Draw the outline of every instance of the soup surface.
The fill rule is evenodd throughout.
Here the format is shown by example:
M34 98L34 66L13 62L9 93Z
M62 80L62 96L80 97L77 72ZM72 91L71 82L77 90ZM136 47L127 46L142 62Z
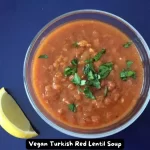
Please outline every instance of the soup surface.
M70 126L80 128L101 128L112 124L119 120L128 113L129 113L136 103L140 95L143 81L143 72L142 63L138 51L134 44L124 33L112 26L102 22L91 20L79 20L63 25L56 29L42 40L34 56L33 63L32 82L37 98L46 110L51 115L56 119Z

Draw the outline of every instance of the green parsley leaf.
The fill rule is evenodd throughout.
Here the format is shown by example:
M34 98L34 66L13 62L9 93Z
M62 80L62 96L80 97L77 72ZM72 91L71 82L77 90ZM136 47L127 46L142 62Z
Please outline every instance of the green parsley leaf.
M79 46L78 42L74 42L72 45L74 46L72 47L78 48Z
M87 83L86 81L86 85L96 87L94 88L100 89L100 83L99 78L100 80L100 75L99 75L95 73L94 75L93 73L93 79L91 80L88 79Z
M93 63L94 61L94 59L92 58L85 60L85 63Z
M126 70L123 70L120 74L120 78L125 81L127 80L127 74Z
M94 79L94 75L92 71L89 71L87 76L88 78L88 80L93 80Z
M129 70L127 74L128 77L133 77L131 78L136 79L136 72L134 71Z
M44 54L42 55L41 55L37 58L42 58L47 59L48 57L48 55Z
M78 59L73 59L71 62L71 63L73 66L77 66L78 64Z
M81 81L80 85L83 86L86 84L86 80L81 80Z
M132 44L132 42L128 42L124 44L123 45L124 48L129 48Z
M104 96L106 97L108 93L108 87L106 85L104 91Z
M113 63L111 62L106 63L102 64L99 68L99 74L101 78L102 79L106 78L110 73L111 72L113 67Z
M81 81L81 80L80 76L76 73L75 72L74 78L72 80L73 83L77 85L80 85Z
M86 64L84 67L84 71L83 69L85 75L89 75L88 74L90 71L95 72L94 67L92 63L88 63L90 64Z
M69 67L70 66L66 67L64 71L64 75L67 76L73 75L77 72L77 68Z
M77 108L75 104L73 103L71 104L69 104L68 107L70 111L75 112L77 111Z
M129 60L127 61L126 62L127 68L130 68L133 63L133 62Z
M75 72L74 78L72 80L73 83L79 86L84 86L86 84L86 80L81 80L80 76L76 73Z
M95 76L95 78L100 79L101 78L99 74L94 74Z
M85 87L84 89L84 93L86 97L91 99L95 99L95 97L91 91L90 91L89 87Z
M102 56L104 53L105 55L106 49L103 49L95 55L93 59L94 61L98 61Z
M96 79L95 80L91 80L86 82L86 85L96 87L94 88L100 89L100 81Z
M99 52L92 58L85 60L85 63L93 63L95 60L95 62L99 60L102 56L104 53L105 55L106 49L103 49Z
M131 70L128 70L124 69L120 74L120 78L124 81L125 81L130 77L134 79L136 79L136 72Z
M88 81L86 83L87 85L95 87L99 89L100 87L100 83L99 78L100 80L100 75L96 73L95 72L94 68L92 63L88 63L90 64L86 64L84 68L84 73L87 77Z

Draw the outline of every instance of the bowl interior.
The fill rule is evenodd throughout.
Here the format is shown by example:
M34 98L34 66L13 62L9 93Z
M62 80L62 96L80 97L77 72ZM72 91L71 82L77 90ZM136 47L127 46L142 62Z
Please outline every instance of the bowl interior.
M74 136L88 138L94 138L107 136L118 132L122 130L131 124L138 118L145 108L149 100L150 93L149 95L150 78L148 76L150 73L150 58L149 49L146 43L140 34L131 25L124 20L112 14L106 12L93 10L80 10L82 11L77 11L68 13L61 16L53 20L43 27L35 37L31 43L29 47L25 58L24 65L24 81L26 92L30 101L32 105L35 110L43 120L56 129L64 133ZM104 128L91 130L89 129L82 129L72 128L60 122L54 118L51 117L45 110L41 105L37 99L33 89L31 80L32 66L32 61L37 48L42 39L55 29L60 26L68 22L76 20L82 20L85 19L90 19L97 20L110 24L114 26L126 34L135 44L138 49L139 54L140 54L143 65L144 71L144 76L143 87L141 91L141 95L133 110L124 117L123 119L116 123L110 126Z

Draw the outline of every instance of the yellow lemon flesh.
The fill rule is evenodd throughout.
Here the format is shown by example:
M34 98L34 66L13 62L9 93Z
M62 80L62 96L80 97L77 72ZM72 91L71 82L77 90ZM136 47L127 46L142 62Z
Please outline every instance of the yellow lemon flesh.
M37 136L37 134L32 128L30 123L20 108L12 97L6 92L4 88L0 89L0 123L1 127L5 130L10 134L18 138L26 138L24 139L31 138Z

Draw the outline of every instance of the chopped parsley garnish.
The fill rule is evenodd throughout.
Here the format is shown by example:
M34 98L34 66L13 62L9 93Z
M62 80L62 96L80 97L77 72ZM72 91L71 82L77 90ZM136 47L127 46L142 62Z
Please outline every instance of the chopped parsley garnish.
M134 79L136 79L136 72L131 70L124 69L120 74L120 78L124 81L125 81L130 77Z
M77 85L80 85L81 81L81 80L80 76L76 73L75 72L74 78L72 80L73 83Z
M74 75L77 71L78 59L73 59L71 62L72 66L69 66L64 69L64 75L67 76Z
M86 64L84 68L84 73L87 77L88 82L87 80L86 85L95 87L99 89L100 87L100 83L99 78L100 80L100 75L96 73L94 68L93 63L88 63L90 64Z
M69 104L68 107L70 111L75 112L77 111L77 106L73 103L71 104Z
M72 47L78 48L79 46L78 42L74 42L72 45L74 46Z
M127 61L126 62L127 68L130 68L133 63L133 62L129 60Z
M95 72L94 67L92 63L87 64L85 65L83 70L85 75L89 75L88 74L90 71Z
M91 91L90 91L89 87L85 87L84 89L84 93L86 97L94 100L95 98L95 97Z
M124 48L129 48L132 44L132 42L128 42L124 44L123 45Z
M75 72L74 78L72 80L73 83L79 86L84 86L86 84L86 80L81 80L80 76L76 73Z
M105 86L104 93L104 97L106 97L108 93L108 88L109 87Z
M89 71L87 75L88 80L93 80L94 78L94 73L91 71Z
M97 61L101 58L104 53L105 55L106 49L103 49L99 52L92 58L85 60L86 63L92 63Z
M86 85L94 87L98 89L100 89L100 81L97 79L93 80L91 80L86 82Z
M94 75L96 77L94 78L101 79L100 75L95 73Z
M93 63L93 58L91 58L86 60L85 59L85 63Z
M111 62L107 62L109 63L105 63L101 65L100 64L99 70L99 74L101 78L102 79L106 78L110 73L111 72L113 67L113 63Z
M70 66L66 67L64 71L64 75L67 76L73 75L77 72L77 68L73 67L68 67Z
M134 79L136 79L136 72L130 69L130 68L133 63L134 62L129 60L127 61L126 62L127 68L122 70L122 72L120 74L120 78L124 81L125 81L130 77Z
M91 90L91 86L92 87L99 89L101 88L100 83L100 81L107 77L111 71L114 63L110 62L102 64L99 68L99 71L97 72L94 67L94 62L100 61L99 60L106 51L107 50L103 49L99 52L92 58L85 60L86 63L83 69L83 72L85 76L85 79L81 80L81 79L77 72L78 64L78 60L79 59L75 58L71 61L71 66L65 68L64 72L65 76L75 75L74 76L72 80L72 84L73 83L78 87L78 91L81 92L83 92L87 98L92 99L96 99ZM79 47L79 46L78 42L76 42L72 45L77 48ZM108 89L105 89L105 95L107 95ZM70 107L75 107L75 105L74 104L70 104ZM83 91L81 87L81 86L83 86Z
M100 89L100 75L99 75L95 73L96 74L91 74L91 72L89 72L88 77L88 82L87 80L86 85L94 87L98 89ZM90 79L89 77L89 74L92 75Z
M81 80L80 85L83 86L86 84L86 80Z
M42 55L41 55L37 58L42 58L47 59L48 57L48 55L44 54Z
M102 56L104 53L105 55L106 49L103 49L95 55L93 59L94 61L98 61Z
M78 59L73 59L71 62L71 63L73 66L77 66L78 64Z
M100 69L100 73L96 73L95 69L94 68L93 63L97 61L101 58L104 53L105 55L106 50L104 49L103 49L101 51L97 53L94 57L89 59L84 62L88 63L84 66L84 73L87 77L88 81L87 80L86 85L94 87L98 89L100 89L100 79L102 79L101 76L102 72L101 74L102 69ZM109 69L110 69L110 66L106 67ZM106 64L106 66L108 65L110 64Z

